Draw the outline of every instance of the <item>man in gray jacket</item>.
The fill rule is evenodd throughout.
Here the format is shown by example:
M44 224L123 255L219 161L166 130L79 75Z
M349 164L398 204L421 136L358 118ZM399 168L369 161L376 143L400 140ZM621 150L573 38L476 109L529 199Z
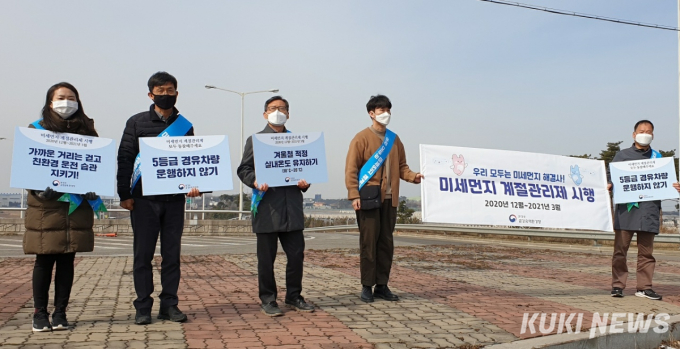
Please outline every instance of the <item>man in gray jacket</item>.
M248 137L245 147L242 160L237 173L242 182L253 189L253 202L251 206L253 213L252 226L257 238L259 297L262 303L261 309L264 314L270 316L284 315L277 304L277 289L274 273L274 264L279 240L287 257L286 276L286 293L285 304L289 307L301 312L314 312L314 307L306 302L301 295L302 285L304 252L305 244L303 233L304 226L303 197L302 193L307 191L310 185L305 180L301 180L295 185L269 188L266 183L258 183L255 171L252 137ZM289 117L289 103L280 96L275 96L266 101L263 116L269 123L260 133L286 133L285 123Z
M657 200L615 205L614 226L615 234L614 251L612 259L612 297L623 297L623 289L625 288L628 275L626 257L633 235L637 233L638 259L636 277L637 281L636 296L660 301L663 297L652 290L652 281L655 265L655 259L652 254L654 237L659 233L660 225L661 202ZM633 135L634 142L631 147L620 151L616 154L612 162L639 160L661 157L661 154L650 147L653 136L654 126L650 120L641 120L635 124ZM680 192L680 184L674 183L674 188ZM613 184L609 183L607 188L611 190Z

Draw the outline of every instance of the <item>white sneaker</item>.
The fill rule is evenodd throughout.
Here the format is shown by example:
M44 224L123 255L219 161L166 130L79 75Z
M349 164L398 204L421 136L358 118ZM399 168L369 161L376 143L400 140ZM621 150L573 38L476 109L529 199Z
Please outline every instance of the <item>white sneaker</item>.
M661 300L662 296L658 294L651 289L646 289L648 290L637 290L634 296L646 298L653 300Z

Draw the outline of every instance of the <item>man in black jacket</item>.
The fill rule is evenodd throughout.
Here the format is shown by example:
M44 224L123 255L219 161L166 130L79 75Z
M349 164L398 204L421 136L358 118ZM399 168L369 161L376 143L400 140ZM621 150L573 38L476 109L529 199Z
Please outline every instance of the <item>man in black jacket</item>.
M302 285L304 251L305 245L303 233L304 226L303 199L302 193L307 191L310 185L304 180L300 180L296 185L269 188L266 183L258 183L256 179L252 141L252 137L248 137L241 162L236 172L244 184L254 189L264 192L252 219L253 230L257 237L259 297L262 303L261 308L262 312L269 316L278 316L283 315L276 301L277 297L277 289L274 274L274 264L279 240L288 259L286 269L286 292L285 305L301 312L314 312L314 307L306 302L301 295ZM283 133L288 132L284 125L289 117L289 105L287 101L278 95L266 101L263 116L268 122L267 126L259 133Z
M133 302L136 309L135 323L141 325L151 323L151 309L154 301L151 295L154 289L151 263L153 259L159 234L161 242L161 277L162 291L160 295L160 309L158 318L179 322L186 321L187 317L177 307L178 301L177 292L180 279L180 261L181 239L184 223L185 194L143 196L143 178L133 178L135 159L139 153L139 137L156 137L169 127L178 117L178 110L174 107L177 97L177 80L171 75L165 72L159 72L150 77L148 83L149 91L148 96L154 103L149 110L135 115L128 119L119 147L118 158L117 187L122 207L130 211L131 222L134 236L133 243L134 258L133 265L133 276L137 299ZM197 188L193 188L186 196L193 197L201 195ZM194 136L194 131L192 126L183 136Z

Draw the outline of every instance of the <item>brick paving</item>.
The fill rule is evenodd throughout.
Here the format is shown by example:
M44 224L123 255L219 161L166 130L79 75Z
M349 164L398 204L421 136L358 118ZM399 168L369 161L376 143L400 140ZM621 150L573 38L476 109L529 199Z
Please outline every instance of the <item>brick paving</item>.
M496 275L484 275L478 271L472 274L470 279L459 279L455 277L438 277L429 273L429 270L417 270L401 267L398 261L392 270L391 283L396 287L432 300L447 306L456 308L476 317L493 323L519 338L528 338L542 335L540 333L530 334L531 333L520 334L523 313L584 313L584 319L589 323L592 317L590 312L555 302L534 297L517 292L509 291L499 287L500 283ZM346 265L352 261L349 257L338 255L331 256L321 256L317 263L337 263L337 265ZM492 338L482 338L467 341L472 344L489 344L495 342ZM359 276L358 265L344 270L348 273ZM542 287L538 281L525 288L530 291L534 287ZM431 265L431 261L423 261L424 264ZM557 333L557 328L552 332ZM493 287L479 286L486 285Z
M606 253L562 252L486 246L426 246L397 248L390 286L402 299L396 302L377 301L368 305L359 300L360 286L357 249L311 250L306 254L303 296L318 309L313 313L300 313L284 308L284 316L271 319L260 312L257 290L256 256L252 254L204 255L183 256L180 307L190 318L184 325L155 319L158 303L154 308L152 325L134 326L132 257L89 257L79 254L68 317L73 326L68 332L31 333L32 300L31 277L33 259L9 258L0 261L0 346L13 348L376 348L476 348L541 335L520 332L524 313L584 313L583 330L587 330L594 312L668 313L672 315L680 314L680 262L663 261L658 264L654 288L665 296L661 302L631 296L635 285L635 249L631 250L630 276L625 298L610 298L610 256ZM285 292L285 255L279 254L276 267L280 306ZM161 287L157 271L155 276L156 296ZM155 267L159 267L161 259L155 259Z
M186 257L183 271L185 275L182 282L182 289L186 288L181 304L185 308L189 307L186 312L191 321L184 325L185 336L189 347L261 348L269 346L284 346L290 348L348 347L352 348L373 347L368 342L322 308L313 313L301 313L283 308L286 316L271 318L260 312L257 288L257 273L255 257L248 254L248 263L239 263L238 259L225 259L218 256L204 256ZM277 270L280 275L285 275L285 271ZM282 296L286 291L279 291ZM314 276L307 274L310 279ZM283 302L279 301L281 308Z
M0 307L0 328L4 325L20 310L22 306L32 298L32 286L29 278L27 283L26 275L32 275L33 264L29 263L21 259L9 259L0 261L0 303L3 307Z
M398 302L385 302L379 300L371 304L366 304L359 300L360 282L358 278L336 270L307 263L303 284L304 296L341 321L371 343L389 343L397 347L405 345L421 347L453 347L469 343L476 344L482 342L488 343L508 341L515 338L496 326L455 309L442 306L436 302L411 294L401 294L402 300ZM256 270L255 259L251 256L228 256L232 260L238 259L237 263L247 269ZM277 269L277 284L284 285L285 267L280 265ZM327 262L334 263L338 259L333 255ZM395 287L394 292L401 291Z

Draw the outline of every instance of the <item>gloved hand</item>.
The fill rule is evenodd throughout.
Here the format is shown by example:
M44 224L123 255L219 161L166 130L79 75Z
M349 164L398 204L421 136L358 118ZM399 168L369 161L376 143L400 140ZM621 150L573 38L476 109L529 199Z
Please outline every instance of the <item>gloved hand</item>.
M48 187L43 191L36 191L36 195L40 198L46 200L53 200L59 198L62 194L55 191L49 187Z
M97 199L98 195L96 193L92 192L87 192L87 193L83 195L84 199L90 201L88 200L93 200Z

